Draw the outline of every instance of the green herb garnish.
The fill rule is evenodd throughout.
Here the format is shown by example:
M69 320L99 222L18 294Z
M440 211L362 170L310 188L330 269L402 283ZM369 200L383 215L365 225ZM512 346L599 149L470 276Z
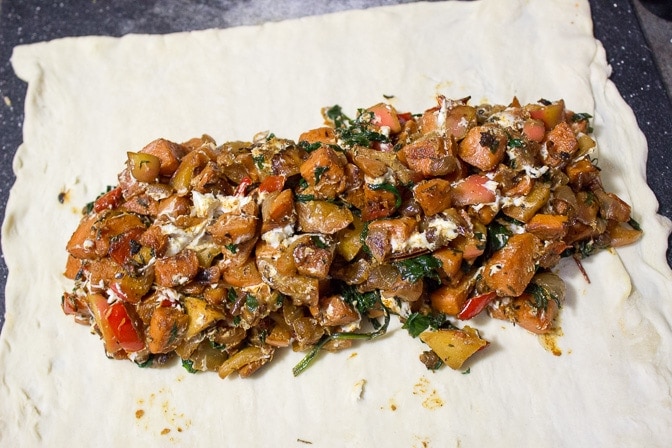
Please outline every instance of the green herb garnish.
M538 309L546 309L550 300L554 300L560 309L561 305L560 299L546 288L536 283L530 283L524 291L529 294L533 297L533 305Z
M252 312L256 311L259 306L259 303L256 297L248 293L247 294L245 299L246 301L246 307Z
M182 367L183 367L190 373L194 374L198 372L193 366L193 361L188 359L182 359Z
M236 254L238 249L238 245L233 243L229 243L231 244L226 244L224 247L228 250L233 254Z
M322 144L321 142L316 142L310 143L307 141L303 140L298 143L299 147L309 153L316 150L320 148Z
M417 312L409 315L402 327L408 331L411 336L415 338L425 331L430 328L437 329L441 328L447 321L445 315L441 314L430 315L418 313Z
M388 310L383 307L384 313L384 323L375 331L368 333L339 332L324 336L310 351L293 369L294 376L297 376L307 369L324 346L329 342L333 340L372 340L385 334L389 325L390 319L390 314Z
M427 277L432 279L439 280L439 276L437 271L442 265L440 260L431 255L427 254L416 257L403 260L393 263L399 270L403 279L412 283L416 282L422 278Z
M259 156L254 156L252 157L255 163L255 164L259 170L263 170L265 161L265 157L262 155L257 155Z
M507 227L496 221L493 221L487 228L487 242L486 251L488 256L505 246L509 239L512 235L512 233Z
M315 183L319 183L322 176L325 172L329 170L329 166L317 166L314 171Z
M402 198L400 193L396 187L390 183L386 182L376 184L368 184L369 188L374 191L381 190L387 191L391 193L395 196L395 208L399 208L402 203Z
M311 237L311 241L317 248L322 249L326 249L329 247L328 246L321 237L316 235L312 235Z

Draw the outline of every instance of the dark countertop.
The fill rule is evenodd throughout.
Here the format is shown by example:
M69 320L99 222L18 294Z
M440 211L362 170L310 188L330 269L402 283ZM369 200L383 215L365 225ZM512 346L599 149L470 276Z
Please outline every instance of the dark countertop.
M118 36L130 33L168 33L177 31L249 25L340 10L403 3L411 0L336 0L322 3L309 0L288 0L284 2L269 0L215 0L211 1L151 0L80 1L64 2L50 1L0 0L0 95L3 101L0 106L0 213L3 217L9 191L14 181L12 162L15 151L22 141L23 111L26 85L15 77L9 61L13 46L63 37L99 34ZM647 178L660 203L659 213L672 219L672 124L672 106L668 92L672 92L672 23L658 18L642 7L639 0L591 0L595 34L604 44L613 71L612 78L624 98L634 111L649 144ZM7 269L3 260L0 264L0 329L4 321L4 303ZM668 248L668 261L672 266L672 251Z

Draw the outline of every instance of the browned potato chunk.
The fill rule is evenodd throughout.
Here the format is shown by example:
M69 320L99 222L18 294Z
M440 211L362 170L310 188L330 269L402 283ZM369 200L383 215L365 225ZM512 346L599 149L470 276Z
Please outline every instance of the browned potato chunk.
M308 201L306 202L297 202L296 207L298 222L300 230L306 233L312 233L333 234L347 227L353 220L352 212L348 208L324 201Z
M554 167L564 166L569 162L578 149L578 141L570 125L565 122L560 122L547 134L546 141L546 150L544 157L544 163Z
M313 129L305 132L300 135L298 141L300 142L304 141L310 143L316 143L318 142L328 144L336 144L336 139L334 129L330 127L321 127L319 128Z
M316 316L320 325L327 327L328 326L343 326L358 321L360 318L359 313L339 295L334 295L322 298L319 300L319 314Z
M258 218L253 215L223 214L211 225L207 227L207 231L212 235L213 239L216 243L221 245L238 244L243 243L252 239L256 236Z
M425 177L440 176L448 174L454 171L457 167L457 162L453 152L452 141L441 137L437 134L429 134L403 147L398 154L401 159L406 163L409 168Z
M302 238L300 242L293 248L293 256L297 270L299 274L322 279L327 279L334 254L334 248L318 236L313 236L309 238Z

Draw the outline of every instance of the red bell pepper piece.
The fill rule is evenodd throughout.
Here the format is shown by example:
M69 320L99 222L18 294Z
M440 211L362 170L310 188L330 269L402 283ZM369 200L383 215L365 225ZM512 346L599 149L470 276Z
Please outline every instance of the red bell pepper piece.
M479 314L493 299L497 296L495 291L488 292L475 296L468 299L457 316L459 320L467 320L472 318Z
M247 188L252 184L252 180L248 177L244 177L241 181L236 190L235 193L236 196L245 196Z

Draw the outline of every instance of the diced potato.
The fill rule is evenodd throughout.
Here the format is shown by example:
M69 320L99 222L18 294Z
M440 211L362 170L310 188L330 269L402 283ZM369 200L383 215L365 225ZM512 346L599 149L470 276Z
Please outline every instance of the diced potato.
M325 201L308 201L306 202L297 202L296 206L299 228L306 233L315 233L332 234L347 227L353 220L353 215L351 211L345 207Z
M405 146L400 150L399 155L406 163L409 168L425 177L446 175L454 171L457 167L457 163L453 147L454 144L452 140L441 137L437 134L429 134Z
M193 250L187 249L175 255L156 260L154 267L156 283L161 286L168 287L173 287L183 285L195 277L198 271L199 263L196 253Z
M547 151L544 153L544 162L553 167L557 167L566 165L579 148L577 139L569 124L561 122L550 131L546 137L546 147Z
M299 137L298 142L304 141L310 143L314 143L318 142L328 144L336 144L336 139L334 129L330 127L322 127L314 129L302 133Z
M179 346L182 342L185 334L189 325L189 316L176 308L172 307L160 307L155 309L152 314L147 334L148 336L148 348L151 353L169 353Z
M527 222L547 203L550 196L550 185L542 182L535 182L530 193L525 197L523 203L520 205L507 206L502 209L503 213L510 217L522 222Z
M254 346L249 346L237 352L221 364L218 371L220 378L225 378L225 377L249 364L260 361L269 361L272 357L273 351L269 350L265 350L260 347Z
M189 296L184 298L184 306L188 316L189 316L189 323L186 331L185 338L190 339L219 320L223 319L225 316L221 311L217 310L211 306L204 300L194 297Z
M337 237L337 241L336 252L340 255L347 261L353 260L360 250L362 246L361 236L364 224L359 218L353 215L353 220L352 225L345 228L338 232Z
M425 331L419 335L420 339L428 345L441 359L448 366L453 369L460 369L466 360L472 356L473 354L487 346L488 342L480 337L478 331L466 325L463 329L444 329Z

